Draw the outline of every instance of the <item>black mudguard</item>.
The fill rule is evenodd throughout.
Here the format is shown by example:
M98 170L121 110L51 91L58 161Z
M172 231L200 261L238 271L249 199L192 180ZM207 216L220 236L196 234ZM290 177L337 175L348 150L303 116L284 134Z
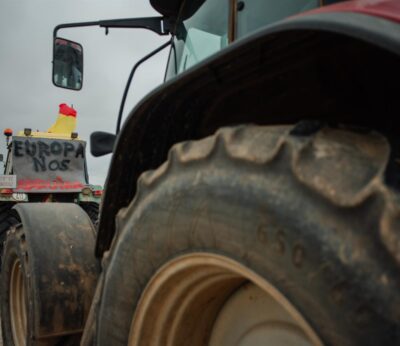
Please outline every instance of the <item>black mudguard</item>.
M168 151L177 142L202 138L212 134L220 127L248 123L264 125L291 124L307 119L335 124L350 124L378 130L383 132L394 131L393 120L399 111L397 83L400 77L400 24L391 21L358 13L323 13L294 17L263 29L236 42L161 86L141 101L127 119L117 141L107 180L101 216L96 247L96 255L101 257L104 251L108 250L115 233L115 216L120 209L127 206L135 195L137 179L143 171L156 168L166 160Z
M99 267L94 257L95 231L89 217L80 207L74 204L60 203L32 203L28 204L19 204L15 206L21 220L26 238L30 272L31 277L29 290L33 305L28 318L33 318L34 324L34 336L40 338L61 335L74 334L82 332L95 288L99 271Z

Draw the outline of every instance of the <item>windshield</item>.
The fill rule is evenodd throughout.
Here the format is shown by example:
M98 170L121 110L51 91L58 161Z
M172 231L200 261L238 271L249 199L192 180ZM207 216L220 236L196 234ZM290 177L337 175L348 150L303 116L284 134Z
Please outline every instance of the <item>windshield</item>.
M237 13L229 19L230 10L230 5L235 2L231 0L201 0L202 4L193 15L187 19L179 22L173 45L170 53L166 75L166 80L184 71L228 45L228 37L229 23L234 23L235 39L239 39L248 35L261 28L290 16L319 7L322 0L250 0L240 1L236 0L237 6ZM196 2L191 1L186 1L187 7Z
M168 79L186 70L195 64L223 48L228 45L228 28L229 6L229 0L208 0L198 9L194 15L180 23L178 27L173 46L171 50L166 77Z

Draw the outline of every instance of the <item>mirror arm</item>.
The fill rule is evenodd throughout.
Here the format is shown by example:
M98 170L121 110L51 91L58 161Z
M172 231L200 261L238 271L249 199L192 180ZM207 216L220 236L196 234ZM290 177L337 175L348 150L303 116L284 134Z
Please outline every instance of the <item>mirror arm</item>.
M162 17L148 17L144 18L120 19L105 20L86 22L70 23L57 25L54 29L53 34L53 38L57 37L58 30L67 28L71 28L93 26L98 26L106 28L138 28L147 29L152 31L160 35L168 35L170 31L170 27L169 22L166 18Z
M127 95L131 82L136 71L139 66L144 62L156 54L172 44L172 39L171 39L154 50L145 56L136 63L133 67L130 73L123 95L119 111L117 122L116 130L116 134L117 136L120 131L124 107L126 101Z
M61 24L56 26L53 31L53 39L57 38L57 36L58 30L68 28L82 27L93 26L97 26L99 25L99 21L94 21L90 22L85 22L73 23Z
M105 27L106 29L111 28L138 28L147 29L152 31L160 35L169 35L169 27L168 22L165 18L161 17L149 17L147 18L120 19L112 20L104 20L99 22L99 27Z

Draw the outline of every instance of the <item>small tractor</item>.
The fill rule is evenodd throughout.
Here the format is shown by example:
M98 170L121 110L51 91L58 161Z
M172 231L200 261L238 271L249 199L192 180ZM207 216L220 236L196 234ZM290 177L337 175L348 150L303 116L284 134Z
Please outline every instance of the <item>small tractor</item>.
M86 142L78 138L77 132L66 133L40 132L26 128L14 136L12 129L4 129L6 140L7 155L5 160L1 157L4 168L3 174L0 175L0 240L2 245L9 229L20 222L17 214L12 207L16 204L23 203L47 203L51 202L74 203L80 205L90 217L93 223L97 223L99 206L102 193L102 187L98 185L89 185L86 161Z
M75 203L18 203L13 210L20 222L8 231L4 247L1 280L1 319L6 345L157 346L400 346L400 130L395 121L400 113L399 91L400 69L400 0L149 0L160 17L116 19L58 25L54 30L53 83L60 87L78 90L83 87L83 50L80 44L58 36L58 31L74 27L97 26L105 28L145 28L170 38L139 61L130 73L117 120L116 133L93 132L91 139L92 155L113 154L102 201L97 232L81 207ZM170 50L164 83L139 102L121 126L122 113L129 86L139 65L168 46ZM14 153L26 152L25 146L14 146Z

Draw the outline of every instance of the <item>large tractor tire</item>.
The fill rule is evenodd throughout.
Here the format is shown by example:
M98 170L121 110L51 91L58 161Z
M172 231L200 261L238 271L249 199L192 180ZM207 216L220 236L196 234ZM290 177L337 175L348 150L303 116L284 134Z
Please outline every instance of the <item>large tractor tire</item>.
M2 251L2 249L3 243L5 239L7 231L11 228L11 226L15 225L19 222L15 214L13 213L12 208L14 204L15 203L4 202L0 204L0 246ZM1 251L0 254L1 256Z
M14 212L12 208L14 204L15 203L11 203L5 202L7 203L1 203L0 206L0 272L1 270L1 264L3 252L4 243L7 235L7 233L11 228L19 223L18 217L17 216Z
M129 207L120 211L117 220L118 232L109 254L104 258L105 278L97 325L97 344L104 345L198 346L319 345L398 345L400 341L399 194L385 183L385 174L390 155L390 146L383 136L374 132L354 132L344 129L323 128L314 132L307 128L245 126L220 130L216 135L199 141L182 143L173 147L166 163L156 170L143 174L138 183L137 195Z
M80 206L88 215L96 229L97 229L98 222L99 216L99 204L94 202L87 202L79 204Z
M11 228L8 232L4 247L0 287L0 300L2 332L5 345L12 346L78 345L89 310L96 284L99 267L94 257L95 231L87 214L78 206L71 203L36 203L32 204L20 204L16 208L21 220L20 224Z
M11 228L8 232L7 247L4 255L4 262L2 265L3 272L1 289L3 293L3 298L1 302L2 306L2 328L5 345L21 346L26 344L26 340L28 333L28 309L27 301L31 300L31 290L29 290L30 283L30 275L28 265L28 258L26 241L26 237L21 225Z

